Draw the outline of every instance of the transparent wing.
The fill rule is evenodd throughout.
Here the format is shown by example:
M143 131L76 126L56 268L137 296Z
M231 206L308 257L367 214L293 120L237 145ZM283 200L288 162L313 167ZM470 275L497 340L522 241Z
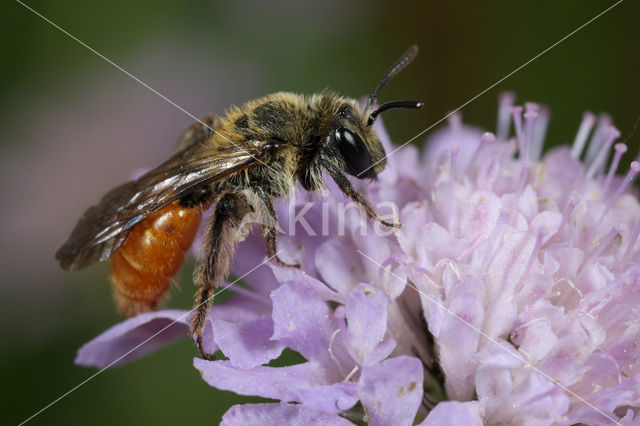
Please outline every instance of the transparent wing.
M80 269L93 263L108 259L111 255L126 239L129 230L152 212L198 188L224 178L241 170L255 166L265 161L269 145L264 141L245 141L232 144L226 141L216 140L211 139L191 145L176 153L166 162L137 179L115 188L107 193L98 204L91 207L85 212L73 230L69 238L56 253L56 258L64 269Z

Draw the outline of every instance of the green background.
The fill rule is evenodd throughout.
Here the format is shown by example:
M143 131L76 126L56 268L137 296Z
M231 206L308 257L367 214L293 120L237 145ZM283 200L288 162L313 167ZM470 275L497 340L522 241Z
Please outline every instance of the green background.
M385 113L385 121L396 143L406 141L614 3L610 1L464 2L289 2L139 1L83 2L75 0L48 2L39 0L26 3L196 116L223 111L226 106L280 90L311 93L328 87L356 98L370 92L389 65L412 43L421 46L419 58L383 91L380 100L417 99L426 102L423 111ZM121 319L114 312L105 264L76 273L60 272L52 256L83 210L110 188L126 179L136 167L154 166L168 156L181 130L193 120L19 4L8 0L1 8L2 62L0 69L0 170L3 198L0 214L2 236L0 318L2 341L0 380L0 423L13 424L22 421L93 374L94 370L73 366L74 353L81 345ZM546 146L571 142L584 110L609 112L624 137L640 113L638 4L627 0L464 108L463 120L494 131L497 95L504 90L516 91L519 102L536 101L548 105L552 113ZM124 367L107 370L32 420L32 424L216 424L230 405L247 399L209 388L191 365L195 349L187 340ZM192 292L189 265L178 280L183 290L174 290L171 307L190 308ZM637 153L639 136L632 139L622 170Z

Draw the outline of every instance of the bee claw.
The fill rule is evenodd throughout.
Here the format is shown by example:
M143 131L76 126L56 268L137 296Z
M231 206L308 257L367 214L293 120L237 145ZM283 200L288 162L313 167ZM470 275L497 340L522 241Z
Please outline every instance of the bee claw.
M301 264L300 263L296 261L295 263L289 263L285 262L282 260L277 256L276 255L275 259L278 264L285 267L297 268L297 269L301 268Z
M214 361L216 360L216 356L214 354L210 354L206 353L203 346L202 337L198 336L196 340L196 343L199 351L203 359L207 360L208 361Z
M394 223L385 221L381 221L382 224L386 226L394 228L398 228L398 229L402 227L402 223L400 222Z

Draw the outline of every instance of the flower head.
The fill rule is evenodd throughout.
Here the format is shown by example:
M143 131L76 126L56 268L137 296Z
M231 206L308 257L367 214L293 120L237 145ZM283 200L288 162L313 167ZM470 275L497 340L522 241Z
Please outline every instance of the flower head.
M640 254L636 246L640 228L640 204L628 185L640 169L635 161L622 179L615 176L627 146L614 143L619 134L608 117L585 114L572 147L557 147L541 157L549 112L539 105L513 106L513 95L501 97L496 135L463 125L458 115L452 115L449 125L432 135L422 156L414 146L403 147L388 158L389 165L376 182L360 187L369 200L383 214L396 215L404 226L394 233L365 218L359 210L345 207L345 198L333 185L319 198L299 190L290 202L279 205L280 224L284 232L279 241L282 260L301 263L301 270L266 264L251 270L264 253L261 238L251 235L241 246L234 270L251 288L230 287L238 294L214 306L205 337L208 350L220 349L228 359L216 361L193 360L205 381L217 388L299 404L250 404L231 407L222 421L225 425L269 422L346 424L349 419L376 424L504 424L596 424L637 422L640 405ZM127 320L81 348L77 363L104 366L178 316L177 311L161 311ZM305 362L281 368L268 365L287 348L300 353ZM164 339L169 340L188 324L185 312ZM389 154L394 149L380 122L377 130ZM613 147L614 155L609 168L606 161ZM143 345L127 357L143 354ZM509 137L512 122L515 136Z

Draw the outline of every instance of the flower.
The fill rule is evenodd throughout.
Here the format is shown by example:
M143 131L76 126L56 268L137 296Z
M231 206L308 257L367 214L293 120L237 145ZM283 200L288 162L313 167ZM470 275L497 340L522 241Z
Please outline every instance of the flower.
M280 240L281 259L301 262L301 271L268 263L250 271L264 255L262 238L252 235L242 245L233 270L250 288L231 287L237 294L214 307L205 337L208 350L220 349L228 359L213 361L193 359L205 382L218 388L282 401L278 403L235 405L224 415L223 424L292 423L348 424L349 420L374 424L525 424L536 425L638 423L640 406L640 251L637 246L640 229L640 203L628 185L640 170L640 163L633 162L624 178L614 176L627 146L614 143L619 134L608 117L585 114L572 147L554 148L541 157L549 115L545 108L533 103L513 107L513 95L501 96L496 135L463 125L458 115L429 138L423 156L415 146L406 146L389 156L389 165L376 181L360 188L381 213L398 216L404 226L394 233L363 217L357 209L345 208L345 198L332 184L319 198L299 190L289 204L279 204L280 224L285 231ZM80 349L78 363L103 367L180 315L168 340L188 324L188 312L162 311L132 318L104 333ZM286 348L298 352L305 361L282 367L268 365ZM377 129L388 153L395 151L381 123ZM613 146L614 156L609 169L605 162ZM142 355L145 344L126 357ZM511 122L516 136L509 137Z

